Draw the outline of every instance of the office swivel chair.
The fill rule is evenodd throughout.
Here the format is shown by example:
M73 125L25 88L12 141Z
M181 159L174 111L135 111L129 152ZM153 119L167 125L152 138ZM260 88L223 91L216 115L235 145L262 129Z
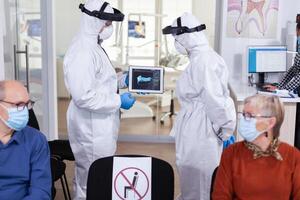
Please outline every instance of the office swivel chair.
M89 170L88 180L87 185L87 200L112 199L112 184L113 164L113 160L114 156L102 158L94 161ZM174 175L173 170L171 165L165 161L152 157L152 175L151 186L152 200L174 200ZM124 155L116 157L146 157L148 156L134 155ZM125 195L131 188L124 188ZM136 184L138 180L133 178L132 184Z
M165 120L167 117L171 118L173 116L178 114L175 112L174 97L174 90L171 90L171 95L170 110L168 112L164 112L161 118L160 117L160 122L163 126Z

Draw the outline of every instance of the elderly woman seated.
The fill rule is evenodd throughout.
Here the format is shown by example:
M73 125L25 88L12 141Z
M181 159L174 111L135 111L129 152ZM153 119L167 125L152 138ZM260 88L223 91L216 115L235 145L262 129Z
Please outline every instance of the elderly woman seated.
M244 200L290 200L288 199L300 200L300 152L295 148L279 140L280 128L284 118L284 110L283 105L278 97L272 96L256 95L247 98L244 103L244 108L243 112L239 113L239 120L238 133L246 140L234 144L228 147L223 153L214 184L212 198L214 200L231 200L235 199Z

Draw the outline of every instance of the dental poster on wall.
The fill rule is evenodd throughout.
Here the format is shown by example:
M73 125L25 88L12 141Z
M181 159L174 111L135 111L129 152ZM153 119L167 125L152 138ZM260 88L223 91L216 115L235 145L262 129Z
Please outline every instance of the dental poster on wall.
M139 199L147 200L151 200L151 185L152 175L151 177L152 169L152 157L114 157L113 164L112 188L112 200L141 200Z
M276 38L277 34L278 17L279 5L279 0L228 0L227 11L227 37L241 37L261 39L272 38Z
M137 38L144 38L142 39L146 38L146 33L145 22L143 21L135 21L129 20L128 23L128 37Z

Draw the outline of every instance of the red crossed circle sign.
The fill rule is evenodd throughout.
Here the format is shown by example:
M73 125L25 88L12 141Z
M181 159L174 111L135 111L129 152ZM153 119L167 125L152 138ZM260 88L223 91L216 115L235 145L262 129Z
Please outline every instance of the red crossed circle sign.
M149 190L149 179L146 174L145 172L140 169L133 167L129 167L120 171L117 175L114 180L114 189L116 193L121 200L127 200L120 194L124 194L120 191L118 191L118 187L117 186L118 182L120 179L125 180L126 183L134 193L135 194L138 196L138 200L142 200L147 194ZM146 181L147 186L145 191L138 191L132 184L130 180L126 175L126 173L133 173L131 172L136 171L141 172L138 174L142 174L142 175Z

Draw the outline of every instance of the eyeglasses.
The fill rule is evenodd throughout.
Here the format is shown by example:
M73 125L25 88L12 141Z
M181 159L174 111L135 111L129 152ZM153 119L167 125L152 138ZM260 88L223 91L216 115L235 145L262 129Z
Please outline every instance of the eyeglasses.
M10 104L16 106L17 110L20 111L24 110L26 106L28 109L32 109L35 103L34 101L30 100L28 102L24 103L23 102L21 103L16 104L16 103L6 101L2 100L0 100L0 102L2 102Z
M254 118L270 118L273 116L268 116L258 115L254 115L250 113L244 112L237 112L238 114L239 119L242 115L244 118L244 119L248 121Z

